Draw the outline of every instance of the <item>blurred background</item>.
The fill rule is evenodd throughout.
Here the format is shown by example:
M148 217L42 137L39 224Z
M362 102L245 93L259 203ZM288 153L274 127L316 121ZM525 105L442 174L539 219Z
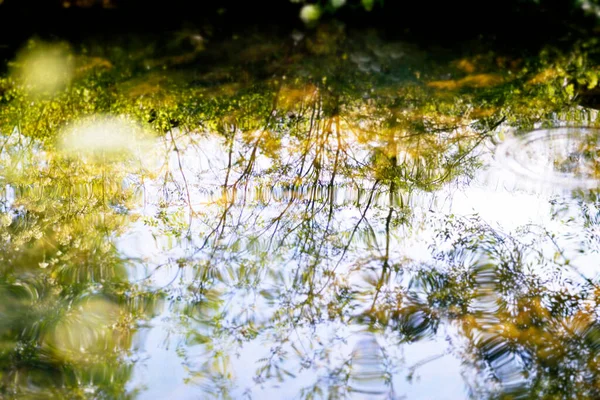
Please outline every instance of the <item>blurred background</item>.
M537 38L546 38L567 32L581 33L595 28L600 12L600 7L596 0L570 0L562 1L540 0L443 1L339 0L305 1L300 0L210 1L195 2L182 0L167 1L151 0L4 0L0 2L0 17L2 41L12 42L32 33L78 36L83 34L102 33L107 34L126 31L159 31L179 27L183 24L210 25L215 33L225 33L251 25L260 25L264 28L297 28L314 21L335 18L357 27L375 26L392 34L414 34L444 40L464 36L499 35L528 41Z

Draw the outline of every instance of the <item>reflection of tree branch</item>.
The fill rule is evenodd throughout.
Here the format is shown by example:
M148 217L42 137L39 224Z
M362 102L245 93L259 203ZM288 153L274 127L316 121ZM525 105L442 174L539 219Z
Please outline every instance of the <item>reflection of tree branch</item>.
M544 229L545 234L550 240L556 249L559 254L563 259L563 265L567 266L574 272L587 282L587 283L593 287L598 287L591 279L586 276L570 263L569 259L565 255L563 250L558 244L551 233Z
M233 143L234 144L236 128L233 125L232 130L231 137L228 138L229 143L228 158L228 162L224 184L223 186L224 190L227 190L230 175L232 167Z
M485 133L491 132L501 125L506 119L506 116L503 116L500 120L495 123L486 131L481 133L479 138L473 146L472 146L459 157L448 167L447 171L444 175L439 178L428 183L430 184L438 184L443 182L450 176L453 169L457 166L476 148L488 137Z
M393 206L395 189L395 185L393 181L390 183L389 204L390 202L389 210L388 214L386 218L385 229L385 238L386 242L385 247L385 254L383 262L381 276L377 283L373 300L371 307L371 312L374 311L377 300L382 288L385 281L388 275L389 269L389 261L390 239L390 228L393 212L394 211Z
M192 206L191 197L188 183L187 179L183 170L183 165L181 159L180 150L177 145L172 131L173 130L169 130L169 135L170 135L174 150L176 154L178 162L178 167L184 182L184 186L186 193L187 202L189 211L188 234L189 235L191 231L191 227L194 213Z
M327 203L329 206L329 210L326 225L323 231L322 238L316 251L313 263L307 267L308 271L312 274L309 293L313 291L314 281L316 274L316 269L319 262L320 261L323 248L327 240L327 236L329 233L330 226L333 215L335 194L334 191L334 185L337 172L339 157L341 142L339 128L337 128L336 131L338 145L336 151L333 169L332 171L331 178L327 187L329 201L325 201L322 207L318 210L314 212L314 206L311 206L312 210L311 221L315 221L315 215L325 208ZM316 201L316 190L319 176L318 172L315 176L315 180L313 187L314 194L311 203L314 205ZM332 121L330 120L327 128L324 128L329 131L331 130ZM323 147L327 142L329 137L328 133L323 142ZM315 170L320 172L320 166ZM321 150L321 154L325 151Z
M328 285L334 272L338 268L345 256L350 246L357 231L363 220L364 220L373 200L376 188L379 183L379 180L376 180L371 188L371 192L364 210L361 215L359 220L354 227L349 238L347 243L344 248L341 255L333 269L332 269L328 275L327 279L323 286L317 293L318 294L322 292Z
M431 362L435 361L444 357L449 354L448 351L442 353L428 357L417 362L407 369L409 370L409 374L408 375L412 377L416 370L417 369Z

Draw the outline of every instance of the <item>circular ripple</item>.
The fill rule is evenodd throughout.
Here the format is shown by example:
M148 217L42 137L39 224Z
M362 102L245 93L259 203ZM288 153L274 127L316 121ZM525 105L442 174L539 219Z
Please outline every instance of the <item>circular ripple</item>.
M521 136L509 138L496 149L496 158L503 168L508 169L519 176L534 181L570 188L596 188L600 186L600 130L591 128L558 128L554 129L537 130Z

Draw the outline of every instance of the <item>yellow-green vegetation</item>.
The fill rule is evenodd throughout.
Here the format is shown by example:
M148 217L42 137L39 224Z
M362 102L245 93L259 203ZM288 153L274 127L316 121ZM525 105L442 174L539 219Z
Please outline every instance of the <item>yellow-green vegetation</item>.
M556 286L570 284L557 275L541 281L526 268L537 261L552 271L569 267L565 259L531 258L532 243L500 233L478 220L452 220L439 229L438 245L451 243L451 251L434 248L434 256L445 268L399 258L397 250L418 224L414 222L418 197L472 176L481 164L478 151L510 129L521 131L565 122L596 127L595 113L577 105L580 96L597 88L599 72L596 40L561 49L549 47L536 54L499 54L486 50L440 56L402 42L386 42L372 32L348 34L341 25L322 25L304 38L272 38L254 35L211 44L185 34L149 47L146 42L65 44L33 40L11 64L0 82L0 398L119 398L134 397L137 388L126 387L132 375L133 338L140 323L160 312L162 299L169 296L175 330L184 332L181 356L192 346L203 346L203 360L187 363L191 381L225 398L232 386L231 355L239 347L260 337L273 345L273 352L258 365L255 382L283 381L294 376L284 362L294 360L307 369L327 361L326 342L302 349L290 338L302 331L308 337L324 324L351 326L392 337L398 346L431 337L443 323L458 328L467 344L457 353L482 376L490 373L501 389L481 397L559 397L596 398L598 330L595 320L597 290L595 282L585 281L579 294L566 293ZM167 236L187 253L165 262L176 269L175 279L158 289L151 279L132 280L132 272L148 261L125 257L116 244L134 224L143 225L157 237ZM305 398L325 393L342 398L350 393L350 360L301 392ZM529 375L521 386L503 386L502 361L517 356ZM213 156L222 164L203 164L191 173L189 164ZM146 198L153 188L160 196L145 214ZM582 150L588 158L596 157L592 144ZM319 18L315 10L306 10L303 19ZM598 224L586 213L586 229ZM498 307L476 308L489 299ZM210 182L205 171L218 171Z

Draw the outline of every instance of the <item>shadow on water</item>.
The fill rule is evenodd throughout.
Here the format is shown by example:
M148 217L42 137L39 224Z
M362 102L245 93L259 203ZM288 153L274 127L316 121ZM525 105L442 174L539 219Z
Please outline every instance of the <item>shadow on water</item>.
M2 190L0 222L0 393L6 398L38 398L48 393L59 398L157 398L164 397L275 398L598 398L597 253L598 248L597 147L597 113L578 104L582 91L598 86L597 51L593 40L560 50L549 46L535 56L476 51L440 57L409 43L384 41L375 32L347 33L342 25L334 23L281 39L250 35L212 44L195 31L180 31L168 47L141 46L133 39L119 46L90 43L83 47L30 42L0 81L0 176ZM48 72L61 70L49 83Z

